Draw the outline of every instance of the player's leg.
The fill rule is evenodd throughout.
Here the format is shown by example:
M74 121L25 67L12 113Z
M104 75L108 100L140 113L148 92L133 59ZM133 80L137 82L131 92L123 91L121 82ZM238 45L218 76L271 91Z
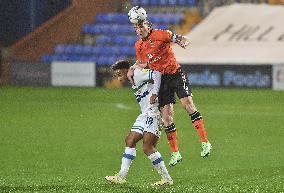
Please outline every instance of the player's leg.
M188 113L191 118L193 124L200 138L200 143L201 141L202 147L201 156L204 157L209 155L211 151L212 147L208 139L205 127L204 128L204 123L203 118L199 111L196 108L193 102L193 100L191 96L187 97L185 97L180 99L181 103L184 108Z
M163 121L166 135L167 135L168 143L172 152L171 158L169 164L169 166L173 166L177 164L179 162L178 161L182 160L182 157L179 151L177 140L177 134L176 127L173 120L173 105L175 102L175 97L174 95L175 93L171 86L170 88L171 83L173 80L171 76L172 75L162 75L161 86L160 85L159 98L159 103L160 109L162 116Z
M144 152L148 157L152 163L157 172L159 173L162 179L159 181L151 185L156 186L163 186L172 185L173 183L171 176L169 174L164 162L161 154L157 151L156 146L158 139L158 137L152 133L146 132L144 132L143 139L143 150Z
M171 158L169 164L169 166L173 166L177 164L178 162L182 160L182 157L179 151L178 145L177 142L177 134L176 127L173 121L173 115L174 113L173 108L173 104L167 104L161 108L162 118L163 116L164 126L165 132L167 136L169 146L170 146L172 153Z
M204 157L210 154L211 149L212 147L208 140L206 132L204 125L203 119L200 113L195 106L193 102L192 95L188 82L183 72L181 71L177 74L176 79L176 91L177 95L180 99L182 107L186 110L189 115L191 119L192 123L196 129L198 134L199 135L202 146L201 156Z
M136 143L143 138L143 135L140 133L133 131L131 131L127 136L125 140L126 145L122 158L120 170L118 173L113 176L107 176L105 177L109 182L121 184L126 182L126 176L129 170L131 164L134 159L135 159L136 155Z

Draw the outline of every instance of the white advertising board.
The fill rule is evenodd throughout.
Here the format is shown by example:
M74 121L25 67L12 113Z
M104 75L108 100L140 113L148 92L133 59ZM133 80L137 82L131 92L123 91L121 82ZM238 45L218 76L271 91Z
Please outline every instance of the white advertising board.
M95 63L91 62L52 62L51 67L51 84L54 86L75 86L82 87L80 86L92 87L96 86L96 68Z
M273 65L273 89L276 90L284 90L284 64L280 65L280 64L278 65Z

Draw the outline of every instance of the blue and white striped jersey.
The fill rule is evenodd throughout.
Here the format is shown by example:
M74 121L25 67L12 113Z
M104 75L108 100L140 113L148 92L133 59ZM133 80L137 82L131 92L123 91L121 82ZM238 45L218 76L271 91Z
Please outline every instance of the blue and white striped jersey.
M136 90L135 95L136 99L140 106L142 115L143 114L148 114L157 113L159 112L158 107L158 101L154 104L150 104L150 97L154 94L158 95L159 90L161 81L161 73L157 71L155 71L148 69L135 68L134 73L133 79L135 84L131 87Z

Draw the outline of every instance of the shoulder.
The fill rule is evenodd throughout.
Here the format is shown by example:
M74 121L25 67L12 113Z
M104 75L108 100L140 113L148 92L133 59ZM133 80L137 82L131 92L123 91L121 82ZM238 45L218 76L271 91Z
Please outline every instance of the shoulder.
M169 30L155 29L154 29L152 33L156 35L162 35L167 34L171 34L173 33Z
M158 39L167 39L171 37L172 36L172 32L168 30L155 29L152 31L151 38Z
M136 74L134 75L141 76L151 73L150 72L153 70L143 68L135 68L134 73Z

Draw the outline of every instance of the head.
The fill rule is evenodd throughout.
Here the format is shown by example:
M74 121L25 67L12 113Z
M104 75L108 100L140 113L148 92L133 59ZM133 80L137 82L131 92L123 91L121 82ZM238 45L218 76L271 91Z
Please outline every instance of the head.
M137 35L142 39L144 39L148 37L151 32L152 28L152 24L148 21L144 20L146 21L139 22L141 23L134 24L134 28Z
M130 63L128 61L124 60L119 60L121 61L118 61L114 64L113 64L111 68L112 68L113 71L114 69L115 74L117 77L119 81L124 82L129 79L127 79L127 74L128 70L130 67Z
M130 21L134 26L135 31L138 36L143 39L147 37L150 33L152 28L152 24L147 20L147 14L146 10L142 7L138 6L134 6L128 13L128 17Z

